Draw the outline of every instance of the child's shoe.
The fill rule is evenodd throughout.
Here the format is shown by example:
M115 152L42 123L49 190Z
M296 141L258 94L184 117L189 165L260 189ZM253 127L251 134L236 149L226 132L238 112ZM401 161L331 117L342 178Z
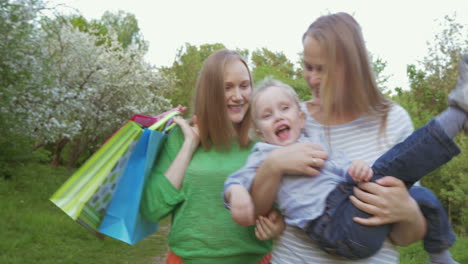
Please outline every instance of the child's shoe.
M459 262L455 261L448 250L445 250L439 253L429 253L430 262L428 263L433 264L459 264Z
M448 97L448 103L450 106L454 106L458 107L463 110L468 114L468 54L464 54L459 64L459 76L457 85L455 89L451 91ZM468 121L464 127L465 132L468 133Z
M458 107L462 109L468 113L468 54L465 54L462 59L459 63L459 76L457 85L455 89L451 91L449 95L448 100L449 105Z

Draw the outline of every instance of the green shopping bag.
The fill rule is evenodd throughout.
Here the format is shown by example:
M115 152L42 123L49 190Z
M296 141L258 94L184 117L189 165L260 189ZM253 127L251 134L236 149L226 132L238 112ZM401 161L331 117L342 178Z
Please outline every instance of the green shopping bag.
M50 200L65 212L65 213L92 232L98 235L97 231L117 186L121 176L136 145L143 132L143 126L131 119L109 138L53 195ZM179 113L178 107L157 117L157 123L166 122L169 118L163 117L162 115L172 116ZM150 122L155 118L149 117L144 117Z
M141 139L146 128L142 128L140 135L133 141L130 144L124 155L119 159L117 163L102 182L97 190L84 206L82 211L77 220L81 224L93 232L103 233L98 230L104 217L117 190L120 182L126 170L128 170L128 166L132 156L133 156ZM154 118L143 116L146 120L145 122L137 121L140 124L150 125L150 130L161 131L165 128L167 132L175 125L171 119L174 116L180 114L181 110L179 108L175 108L156 117L157 121L153 122ZM136 115L141 119L142 115Z
M81 214L85 205L97 190L118 162L121 157L128 151L130 144L141 136L142 131L142 127L133 121L129 121L122 127L102 146L56 191L50 199L54 203L73 219L76 221ZM83 216L86 219L90 216ZM85 223L90 221L84 221L83 224ZM90 228L96 230L98 228Z

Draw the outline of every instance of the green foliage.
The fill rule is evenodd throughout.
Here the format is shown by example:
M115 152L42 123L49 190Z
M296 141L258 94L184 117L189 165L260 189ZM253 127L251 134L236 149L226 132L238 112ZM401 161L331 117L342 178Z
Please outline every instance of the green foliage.
M162 259L167 249L166 242L168 220L164 220L160 224L158 232L144 241L132 246L111 238L99 239L69 217L48 199L69 176L63 168L52 169L46 165L31 163L13 172L16 174L10 180L0 179L0 206L2 210L2 216L0 220L0 232L3 238L0 242L0 263L16 264L29 263L47 264L52 263L104 263L115 264L134 263L138 264L157 263L162 263Z
M30 151L33 147L33 143L31 139L25 131L17 131L12 128L11 120L6 119L4 115L0 115L0 178L11 179L17 170L23 167L26 163L33 162L43 162L48 160L50 153L45 150Z
M142 39L135 16L124 12L113 13L105 13L101 20L86 21L82 16L73 15L68 17L62 16L58 13L54 16L46 16L40 12L46 8L41 1L31 0L0 2L2 8L0 14L0 78L0 121L2 126L0 143L5 154L0 154L0 161L2 168L0 173L7 174L6 170L27 159L26 153L31 153L32 146L45 147L54 153L52 164L57 165L61 159L61 151L70 143L77 147L73 148L74 153L84 153L88 149L93 149L134 113L155 115L164 111L171 107L168 100L161 96L162 90L166 84L164 78L149 64L144 61L147 45ZM80 157L73 157L76 161Z
M117 35L117 40L121 43L124 48L127 48L129 45L134 44L140 47L143 45L143 41L138 24L138 22L134 14L128 13L124 11L120 10L115 14L108 11L103 14L100 21L94 21L95 23L100 24L111 30L116 31Z
M447 95L456 85L458 77L458 64L461 54L468 52L468 41L466 37L468 33L468 29L447 16L443 22L444 29L435 37L435 41L429 44L429 53L419 65L408 65L407 70L411 89L407 92L396 88L397 94L392 98L409 112L416 129L425 124L438 114L447 108ZM447 164L423 178L422 184L435 192L439 199L446 209L454 227L458 234L468 234L468 182L466 178L468 171L466 160L468 160L468 135L459 135L456 139L462 153Z
M371 65L374 71L377 84L378 88L383 92L387 91L389 88L387 85L388 79L389 81L390 76L384 73L385 70L387 66L387 62L382 59L382 58L374 56L375 55L370 54L369 56L371 61Z
M186 43L184 47L179 48L174 62L171 67L161 67L160 72L167 78L172 79L167 83L172 83L173 85L167 88L164 94L165 97L171 100L172 104L177 105L179 104L185 106L190 107L192 102L191 101L198 76L198 75L203 64L207 57L217 50L225 48L223 44L215 43L217 44L208 44L200 45L199 47Z
M273 52L265 48L253 51L251 58L253 66L252 76L255 82L259 82L266 77L271 77L287 84L294 88L301 100L309 100L311 96L310 90L302 76L302 69L300 68L296 69L293 63L281 52Z
M406 247L398 247L398 252L399 250L400 256L399 263L404 264L412 264L429 263L428 255L423 249L422 242L419 242ZM453 258L461 264L464 263L468 263L468 251L466 250L468 247L468 237L458 237L456 242L450 249L451 255L452 253Z
M143 39L137 20L134 14L119 10L116 14L108 11L105 12L100 19L94 19L87 21L82 15L72 15L68 17L61 17L61 19L69 21L72 25L80 30L80 31L98 36L100 40L96 44L101 45L110 41L110 37L114 32L117 36L117 41L121 44L124 49L133 44L142 49L147 49L146 44ZM50 19L44 17L45 25L50 24Z
M29 89L28 83L33 80L37 67L35 59L39 52L39 50L36 45L38 37L35 24L37 20L37 14L43 7L42 2L33 0L25 1L2 1L0 3L0 36L0 74L0 178L10 178L14 175L14 171L23 166L25 162L32 160L42 160L48 156L41 153L31 151L33 144L33 139L29 137L31 127L26 124L27 114L21 111L14 111L18 106L19 102L15 94L19 92L29 90L32 94L35 89ZM23 125L21 130L18 129L19 125Z
M14 171L15 175L10 180L0 179L0 208L2 208L2 216L0 220L0 231L4 239L0 240L0 263L19 264L35 262L39 264L60 263L104 263L115 264L133 263L137 264L162 263L167 249L166 240L169 228L169 219L165 219L160 223L158 232L147 239L131 246L111 238L100 240L94 236L69 217L48 200L49 198L69 176L62 167L53 169L46 165L30 163ZM428 255L423 251L421 243L417 243L408 247L399 248L401 264L414 264L425 263ZM461 263L468 263L468 237L458 237L457 241L450 251L455 259Z
M456 141L462 152L462 153L447 164L429 175L422 180L422 184L436 193L441 201L444 205L450 218L455 230L458 234L467 235L468 233L468 183L466 180L466 175L468 175L468 167L466 163L468 159L468 136L464 135L459 135L456 140Z

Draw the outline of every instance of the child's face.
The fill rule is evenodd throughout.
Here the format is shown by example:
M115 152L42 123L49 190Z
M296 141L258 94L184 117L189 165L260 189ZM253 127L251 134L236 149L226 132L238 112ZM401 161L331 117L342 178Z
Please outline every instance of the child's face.
M290 94L280 87L275 86L271 86L259 94L256 100L255 109L255 121L257 128L257 132L263 141L274 145L285 146L296 142L300 136L305 124L305 117L303 112L299 109L297 104Z
M320 86L322 79L323 73L323 69L325 66L325 62L324 55L322 51L321 47L317 40L310 36L306 36L303 43L304 49L304 77L311 91L314 96L314 101L319 104L320 100Z
M233 124L239 124L243 120L248 109L249 105L250 96L252 91L250 77L249 73L245 65L239 60L234 60L227 63L224 74L225 88L225 97L227 108L227 112L229 118Z

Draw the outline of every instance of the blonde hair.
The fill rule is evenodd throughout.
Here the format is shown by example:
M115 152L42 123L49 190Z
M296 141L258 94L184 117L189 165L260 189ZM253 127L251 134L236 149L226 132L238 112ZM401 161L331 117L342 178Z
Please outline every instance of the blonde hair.
M318 42L325 57L325 65L320 89L321 105L324 115L324 119L325 125L329 125L333 115L340 117L350 113L359 115L366 114L381 116L382 120L380 130L380 134L384 134L388 113L393 103L385 97L377 87L374 75L368 56L360 26L352 16L346 13L337 13L319 17L316 21L311 24L303 36L303 42L307 36L312 38Z
M260 83L256 85L251 97L251 102L250 106L253 125L256 126L256 107L259 96L265 92L268 88L273 87L278 87L285 91L290 98L296 105L299 111L301 111L299 98L297 94L294 89L290 86L280 81L273 79L270 77L265 77Z
M224 74L226 65L231 61L238 60L244 64L248 72L250 80L250 85L252 88L252 79L251 74L246 62L237 52L225 49L221 49L210 55L206 60L199 74L196 87L193 105L194 113L197 118L197 122L199 129L200 140L204 149L209 150L213 145L218 149L229 148L231 140L233 135L237 135L239 143L241 147L246 147L250 144L249 133L251 120L250 107L248 109L238 128L234 127L228 116L225 95L225 91Z

